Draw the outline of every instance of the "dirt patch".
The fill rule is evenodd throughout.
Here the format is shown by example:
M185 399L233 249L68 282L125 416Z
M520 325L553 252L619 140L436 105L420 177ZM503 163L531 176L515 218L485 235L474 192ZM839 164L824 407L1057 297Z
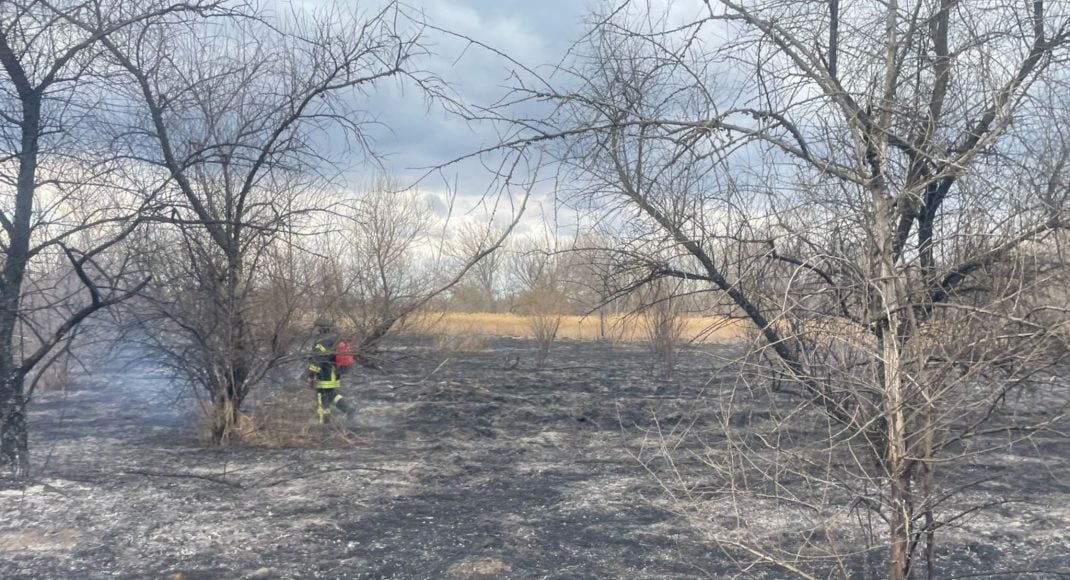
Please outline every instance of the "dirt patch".
M67 529L60 529L56 530L25 530L17 532L0 533L0 553L27 552L46 552L73 549L78 543L80 536L75 530Z
M494 558L466 558L450 566L447 572L447 576L459 580L490 578L499 577L502 575L512 572L512 567L504 561Z

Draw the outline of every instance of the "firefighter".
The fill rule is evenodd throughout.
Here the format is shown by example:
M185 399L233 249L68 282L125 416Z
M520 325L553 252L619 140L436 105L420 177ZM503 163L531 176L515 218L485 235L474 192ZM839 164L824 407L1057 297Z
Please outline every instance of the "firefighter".
M308 386L317 393L317 415L320 423L325 423L332 410L332 406L343 412L348 419L356 411L345 401L339 389L341 384L340 377L345 367L338 364L338 347L340 343L333 335L333 324L328 319L317 319L315 323L316 341L313 346L307 369ZM350 355L347 360L353 360Z

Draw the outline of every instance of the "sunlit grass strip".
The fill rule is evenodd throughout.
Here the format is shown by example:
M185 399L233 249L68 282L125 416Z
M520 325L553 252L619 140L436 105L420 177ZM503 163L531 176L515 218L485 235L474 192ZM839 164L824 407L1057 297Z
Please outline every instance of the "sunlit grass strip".
M424 312L415 318L410 327L413 331L427 334L474 335L500 337L533 338L531 322L527 316L509 313ZM685 320L683 336L686 341L709 343L738 341L745 338L745 325L740 321L718 316L689 317ZM641 342L649 340L641 315L615 315L605 317L603 322L606 340L628 342ZM569 315L563 316L557 338L580 340L599 340L600 336L600 321L597 315L586 316Z

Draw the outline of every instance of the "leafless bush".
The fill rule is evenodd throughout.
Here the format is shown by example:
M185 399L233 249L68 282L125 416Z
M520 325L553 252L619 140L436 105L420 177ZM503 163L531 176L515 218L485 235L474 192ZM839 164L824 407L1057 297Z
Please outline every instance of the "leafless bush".
M649 343L655 358L655 365L663 377L668 378L672 376L678 354L677 350L684 337L686 319L679 300L674 297L670 289L670 283L665 280L658 280L647 287L647 296L643 302L649 305L644 307L639 315Z
M537 345L536 358L536 366L544 366L560 327L563 316L567 313L568 301L561 287L561 275L557 256L551 251L549 244L529 236L515 244L512 266L512 275L520 292L516 299L518 312L526 317L532 335Z
M564 313L562 306L564 299L562 293L551 287L536 287L526 293L523 299L521 310L528 318L528 323L533 337L537 345L536 366L542 367L548 358L550 351L559 331Z

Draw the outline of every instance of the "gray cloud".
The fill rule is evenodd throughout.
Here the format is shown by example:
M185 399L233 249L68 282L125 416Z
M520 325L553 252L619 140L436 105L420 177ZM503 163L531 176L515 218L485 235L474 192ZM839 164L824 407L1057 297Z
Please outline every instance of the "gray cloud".
M510 58L544 76L550 75L575 40L583 34L583 24L590 7L602 0L407 0L407 7L429 24L488 45L509 59L459 37L428 29L424 41L431 54L417 65L444 80L459 101L476 106L488 106L503 98L516 81L510 77L518 67ZM333 132L324 136L323 147L338 154L336 158L354 161L342 176L347 186L358 191L381 171L403 184L410 184L430 168L497 143L499 138L490 122L472 124L444 111L440 104L428 103L425 95L408 80L393 80L377 84L352 104L375 122L367 126L367 133L377 154L383 156L382 171L373 164L359 163L359 156L349 155L340 134ZM509 213L509 200L483 198L491 182L491 173L481 163L494 164L494 159L474 159L448 167L418 184L433 212L443 217L447 212L449 198L455 200L451 214L456 219L501 222ZM536 190L520 230L541 230L554 203L547 186ZM347 0L277 0L280 14L294 7L315 10L334 4L344 6ZM362 10L374 9L372 3L364 3ZM523 113L533 114L531 105Z
M587 10L585 3L573 0L519 1L483 0L428 0L415 4L429 24L455 32L491 46L541 74L549 74L550 66L559 62L571 44L582 32L582 21ZM472 125L445 113L436 104L429 107L423 94L410 85L393 83L379 86L361 106L383 124L372 130L379 151L388 155L386 166L390 173L410 179L418 174L415 168L437 165L496 142L497 136L489 124ZM425 68L445 80L463 102L479 105L490 105L507 93L511 72L517 65L486 49L471 45L462 39L429 30L427 40L434 55L424 63ZM479 164L469 162L449 169L464 191L481 192L487 182L487 173Z

